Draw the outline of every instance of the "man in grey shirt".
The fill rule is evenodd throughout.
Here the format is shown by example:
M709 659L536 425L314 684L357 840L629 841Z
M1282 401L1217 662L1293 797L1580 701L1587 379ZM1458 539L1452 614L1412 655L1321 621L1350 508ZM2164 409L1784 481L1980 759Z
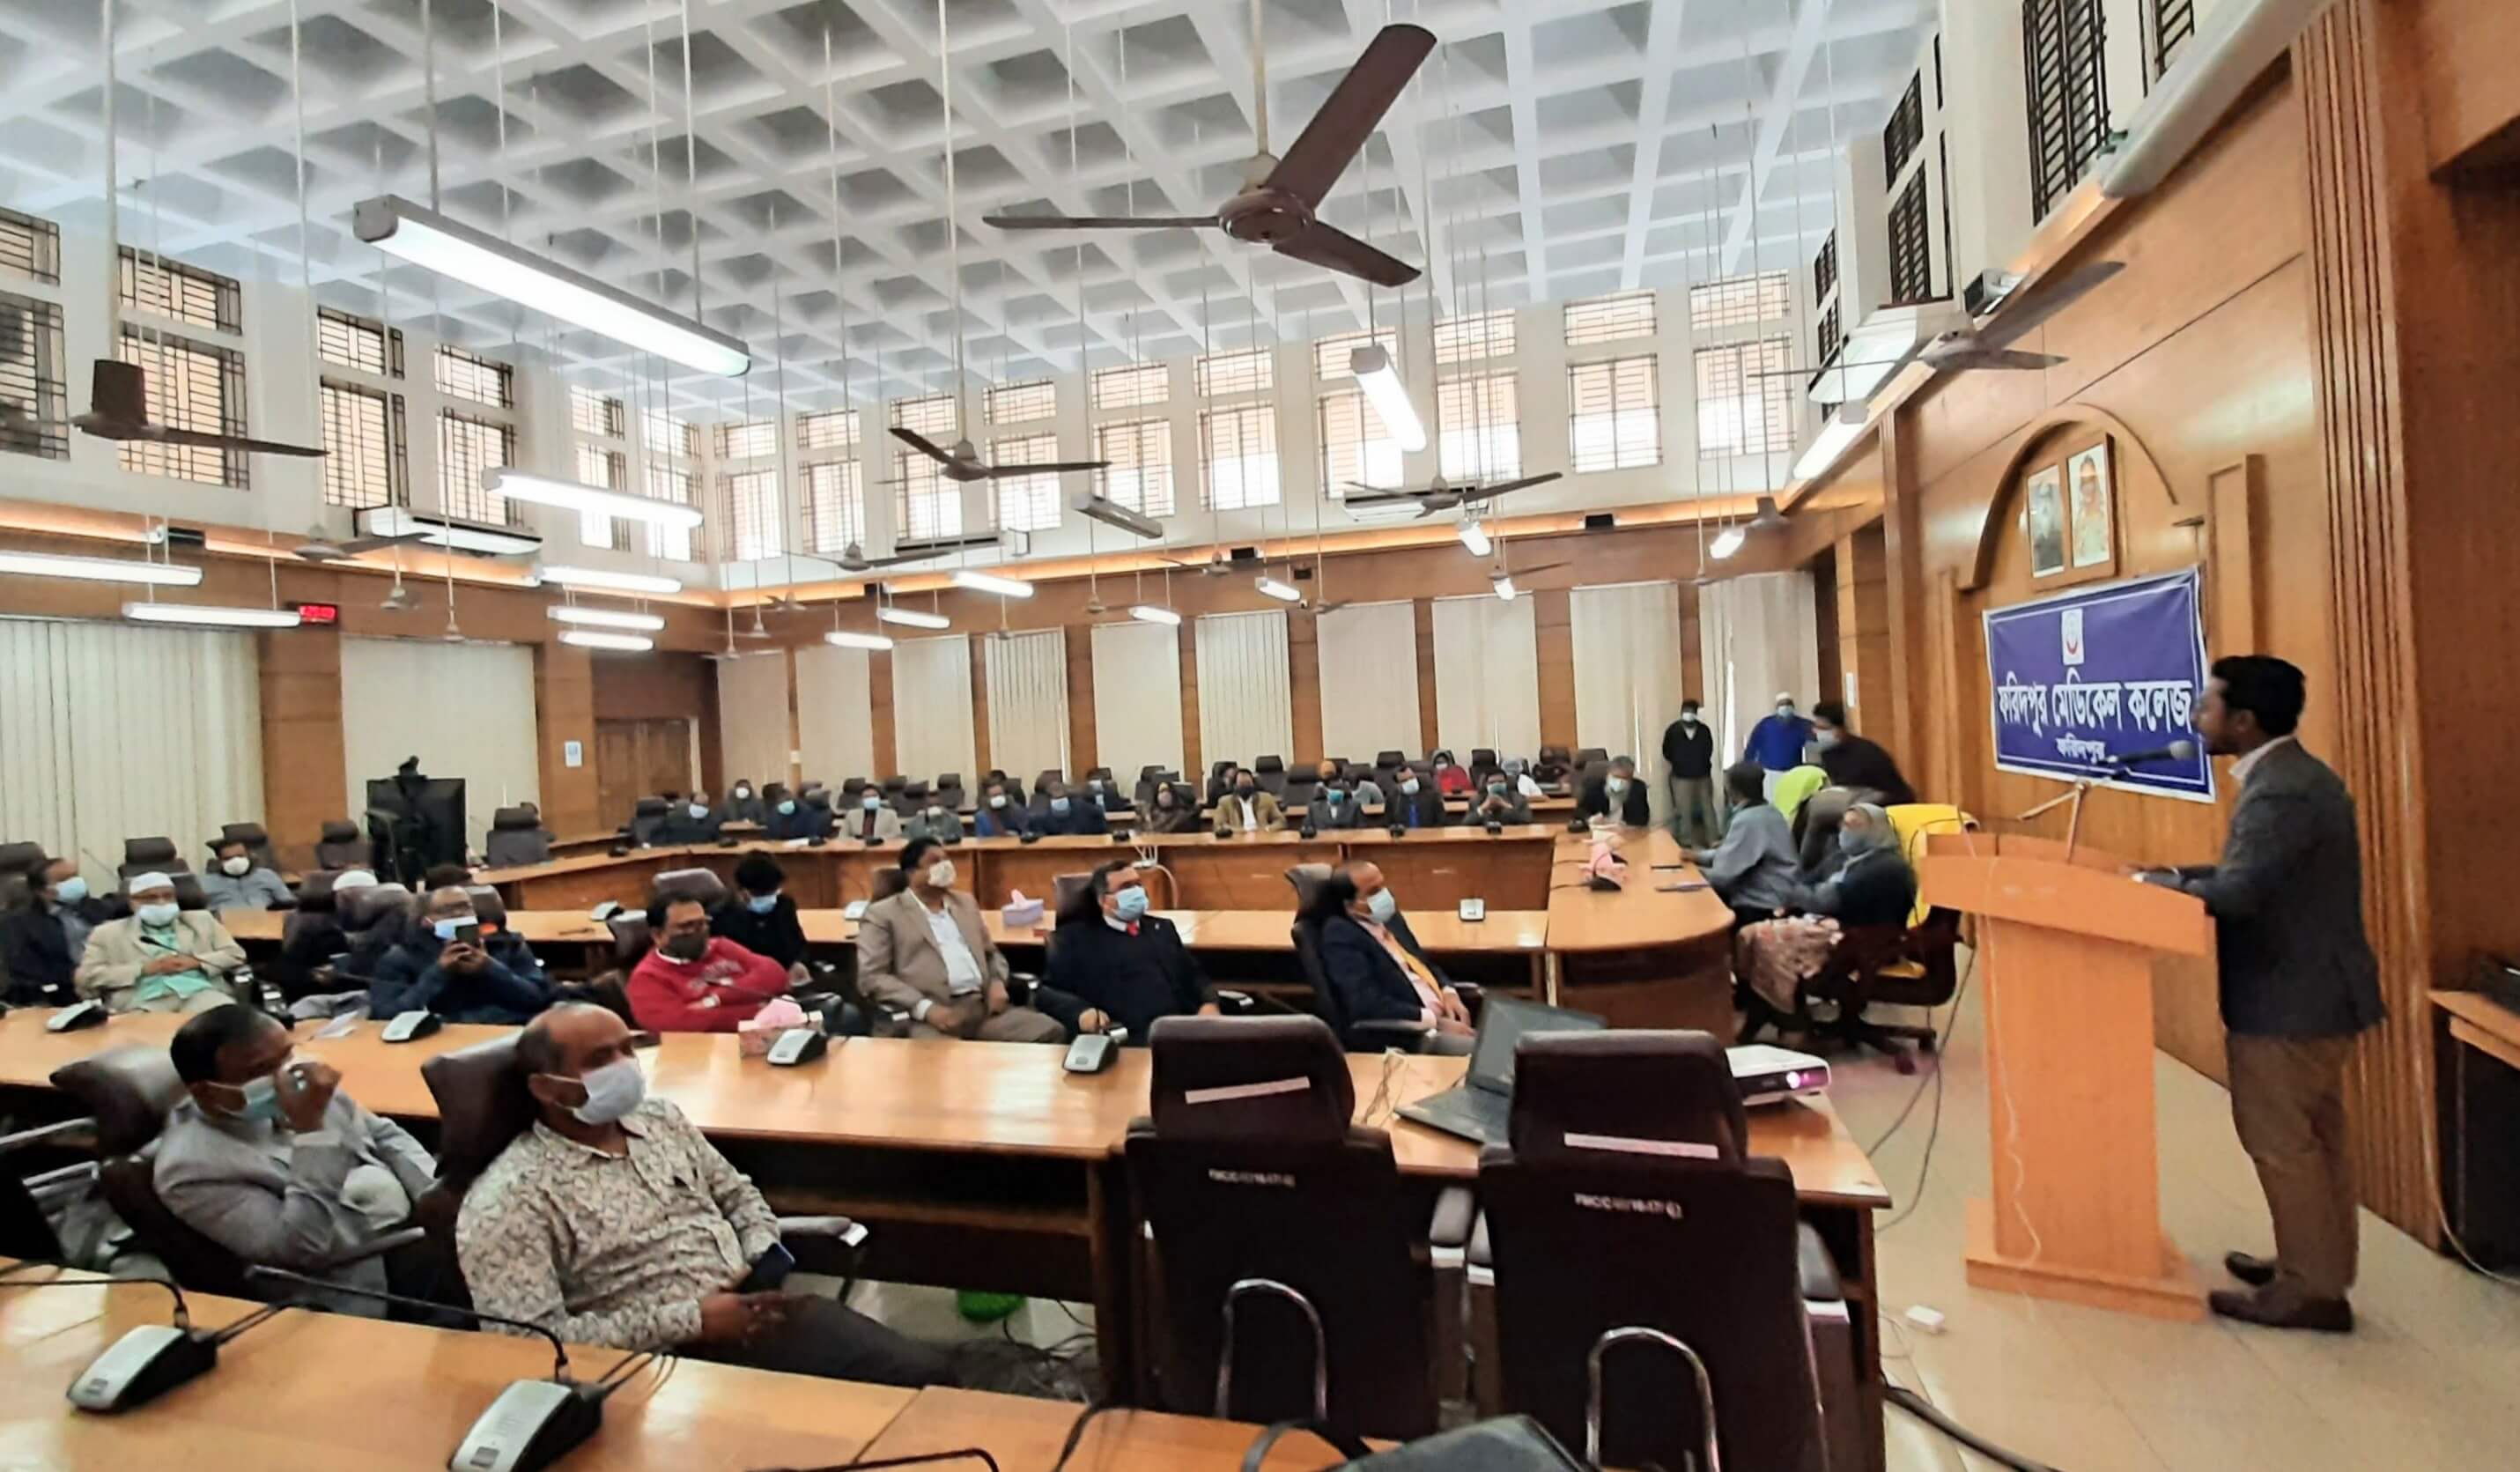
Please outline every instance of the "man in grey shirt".
M1739 923L1771 918L1778 910L1791 905L1798 891L1798 862L1787 820L1764 795L1765 770L1756 762L1744 761L1728 768L1724 777L1732 806L1728 828L1717 847L1688 851L1717 894L1733 910Z
M296 900L277 873L266 868L255 867L247 843L223 838L212 845L214 862L199 881L210 911L293 909Z

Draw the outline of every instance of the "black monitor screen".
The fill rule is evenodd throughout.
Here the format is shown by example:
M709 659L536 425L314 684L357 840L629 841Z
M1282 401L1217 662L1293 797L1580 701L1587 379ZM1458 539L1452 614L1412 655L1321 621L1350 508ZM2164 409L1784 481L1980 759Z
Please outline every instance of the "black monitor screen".
M1490 998L1484 1006L1469 1071L1470 1081L1478 1087L1508 1094L1512 1087L1516 1048L1522 1036L1535 1032L1601 1030L1607 1024L1599 1015L1507 998Z

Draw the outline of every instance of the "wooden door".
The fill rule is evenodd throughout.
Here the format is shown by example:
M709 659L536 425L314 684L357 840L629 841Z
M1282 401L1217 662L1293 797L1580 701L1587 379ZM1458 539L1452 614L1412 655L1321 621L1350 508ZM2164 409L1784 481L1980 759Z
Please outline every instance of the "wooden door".
M668 791L691 791L693 783L689 721L683 719L599 720L596 731L596 759L602 821L614 825L628 822L637 798Z

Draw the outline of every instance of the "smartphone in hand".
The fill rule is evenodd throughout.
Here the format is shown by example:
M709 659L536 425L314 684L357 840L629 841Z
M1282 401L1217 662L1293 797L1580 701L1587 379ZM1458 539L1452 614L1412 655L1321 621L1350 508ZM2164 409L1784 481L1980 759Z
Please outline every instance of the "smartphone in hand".
M740 1293L769 1292L779 1289L795 1266L795 1258L782 1243L774 1242L760 1254L745 1277L736 1290Z

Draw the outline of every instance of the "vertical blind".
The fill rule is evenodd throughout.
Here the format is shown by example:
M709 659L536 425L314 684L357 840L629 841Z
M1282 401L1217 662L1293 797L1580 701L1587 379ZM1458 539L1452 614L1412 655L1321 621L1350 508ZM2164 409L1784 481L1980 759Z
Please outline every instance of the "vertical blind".
M722 768L727 786L740 777L758 784L789 781L789 660L786 650L769 650L716 661Z
M538 725L532 652L522 646L344 637L341 647L343 733L348 801L354 818L363 808L368 780L390 777L405 758L417 754L424 775L467 781L467 839L478 851L496 807L539 800Z
M991 764L1029 782L1039 771L1056 768L1073 780L1079 775L1070 765L1065 630L989 635L982 652L987 687ZM967 789L977 791L976 773L965 772Z
M1700 589L1699 613L1705 718L1713 728L1719 760L1740 753L1752 724L1768 711L1778 691L1792 692L1805 709L1825 692L1820 690L1814 583L1807 572L1788 572L1736 577Z
M1395 749L1418 757L1422 743L1414 604L1400 602L1357 604L1317 615L1316 643L1325 754L1369 761L1378 750Z
M1657 815L1666 804L1658 758L1660 733L1678 714L1684 693L1677 583L1660 582L1574 589L1570 596L1570 630L1573 644L1577 747L1595 746L1636 758L1641 772L1650 775L1647 785Z
M1433 603L1438 742L1465 763L1473 749L1487 746L1505 754L1534 756L1540 742L1535 601L1527 594L1508 602L1486 596L1438 599Z
M958 633L938 637L898 641L892 652L893 695L897 773L927 780L947 771L965 774L968 788L976 766L972 712L969 636Z
M819 645L795 651L795 697L801 779L820 781L836 791L847 778L880 776L875 772L869 651Z
M1096 764L1106 766L1125 782L1133 784L1140 769L1148 765L1181 771L1184 752L1178 631L1174 626L1132 622L1094 625L1092 635L1097 741Z
M1263 754L1288 755L1292 750L1290 678L1286 616L1282 610L1199 616L1195 628L1202 760L1211 767L1221 759L1246 763Z
M165 835L197 870L203 863L202 845L227 823L264 820L257 647L250 634L146 628L100 622L0 618L0 839L40 843L52 857L80 856L93 888L110 890L125 838Z

